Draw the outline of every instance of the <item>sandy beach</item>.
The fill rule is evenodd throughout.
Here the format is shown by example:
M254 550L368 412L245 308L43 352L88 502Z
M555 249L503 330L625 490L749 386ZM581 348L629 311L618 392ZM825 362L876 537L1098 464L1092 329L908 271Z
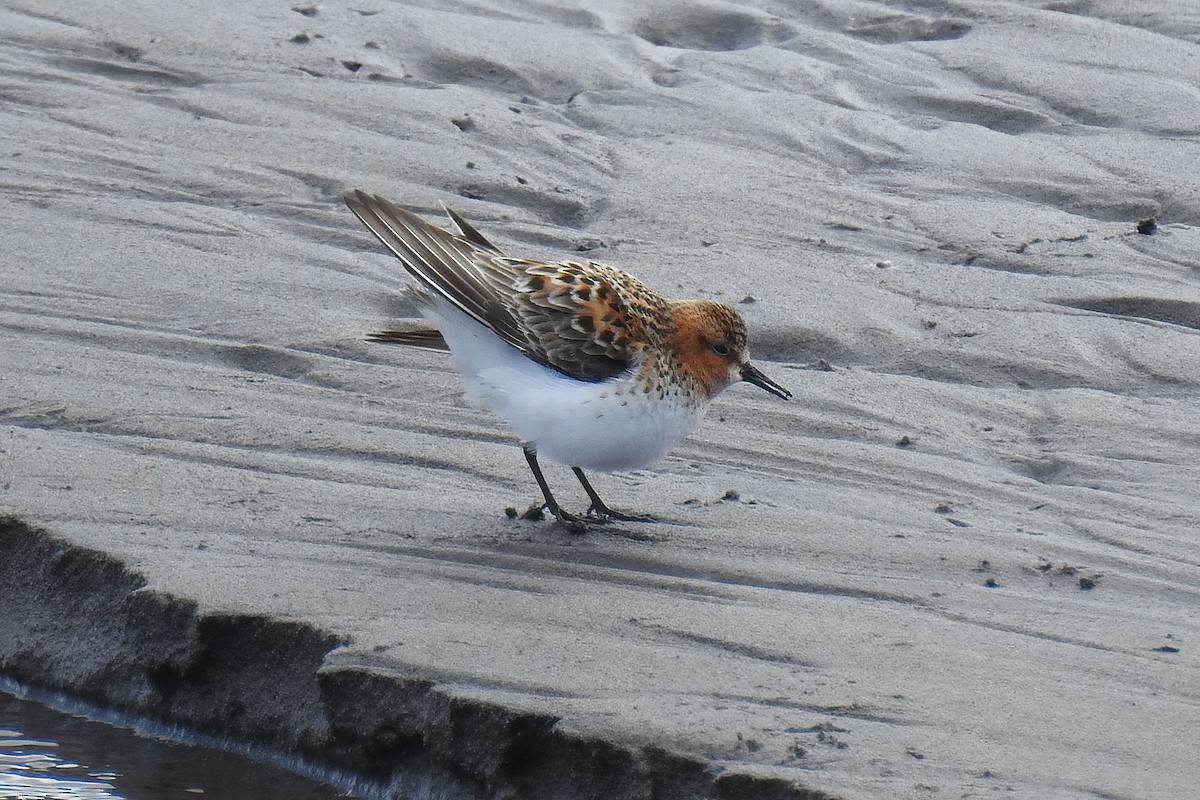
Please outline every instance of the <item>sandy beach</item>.
M0 657L3 674L133 712L294 752L369 776L398 798L1180 798L1200 786L1200 549L1200 15L1176 2L568 2L564 0L171 4L12 0L0 7L0 473ZM654 468L593 478L608 503L662 519L573 535L551 522L509 518L540 499L515 439L494 416L468 405L446 355L367 343L366 334L412 319L403 270L344 207L341 197L358 187L437 219L445 202L512 256L611 262L667 295L724 300L746 317L755 363L796 395L789 404L743 383L720 396L697 432ZM565 507L587 506L568 468L544 465Z

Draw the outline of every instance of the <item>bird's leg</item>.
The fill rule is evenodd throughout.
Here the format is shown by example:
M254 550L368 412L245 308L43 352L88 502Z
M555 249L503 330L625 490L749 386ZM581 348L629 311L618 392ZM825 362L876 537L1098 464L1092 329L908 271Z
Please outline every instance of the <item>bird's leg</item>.
M545 501L545 508L565 527L572 533L582 533L586 532L586 526L581 519L564 511L558 504L554 498L543 475L538 462L536 450L532 443L524 443L523 449L530 468L543 494Z
M598 495L580 468L572 467L574 473L582 485L591 502L588 515L594 515L597 522L604 523L612 521L647 522L655 522L654 518L624 514L608 508Z

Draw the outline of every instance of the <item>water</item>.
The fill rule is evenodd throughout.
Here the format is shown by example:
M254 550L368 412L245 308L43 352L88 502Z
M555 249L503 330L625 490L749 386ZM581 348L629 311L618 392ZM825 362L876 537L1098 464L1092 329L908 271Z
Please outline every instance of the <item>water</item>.
M60 706L69 705L62 697L36 694L10 683L0 683L0 800L249 800L329 800L360 797L284 768L213 747L161 738L165 731L152 735L148 726L113 725L55 709L31 699L34 695ZM348 792L352 782L342 776L326 775ZM94 715L103 712L75 707Z

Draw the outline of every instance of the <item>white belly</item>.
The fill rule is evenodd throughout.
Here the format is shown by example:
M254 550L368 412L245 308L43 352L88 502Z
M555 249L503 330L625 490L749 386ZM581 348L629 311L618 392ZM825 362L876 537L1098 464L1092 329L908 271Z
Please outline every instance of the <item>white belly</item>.
M603 471L636 469L657 461L698 425L704 414L703 404L690 404L630 390L628 376L619 376L606 382L593 383L574 380L531 360L461 312L441 300L425 313L442 331L466 384L466 398L504 417L522 441L533 443L539 455L570 466Z
M532 398L523 390L516 406L498 410L522 439L533 442L539 454L557 462L586 469L609 471L636 469L659 460L696 427L703 415L703 409L685 406L644 394L617 394L613 383L584 385L585 389L553 387Z

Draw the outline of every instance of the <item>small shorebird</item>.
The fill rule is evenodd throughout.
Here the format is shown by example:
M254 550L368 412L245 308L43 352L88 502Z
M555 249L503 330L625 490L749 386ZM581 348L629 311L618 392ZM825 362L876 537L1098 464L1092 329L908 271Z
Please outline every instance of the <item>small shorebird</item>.
M344 199L350 209L403 264L420 285L409 289L424 317L438 330L386 331L370 336L370 340L449 350L466 384L465 398L505 418L522 441L526 459L543 494L546 508L573 533L586 530L585 521L654 521L616 512L604 505L582 470L611 471L640 468L659 459L698 425L711 399L735 382L746 381L787 400L792 394L753 366L747 356L745 323L730 305L706 300L669 300L620 269L590 261L550 263L507 257L455 212L445 209L455 230L446 231L380 197L356 191ZM539 466L538 454L571 467L592 502L585 517L569 514L556 503Z

